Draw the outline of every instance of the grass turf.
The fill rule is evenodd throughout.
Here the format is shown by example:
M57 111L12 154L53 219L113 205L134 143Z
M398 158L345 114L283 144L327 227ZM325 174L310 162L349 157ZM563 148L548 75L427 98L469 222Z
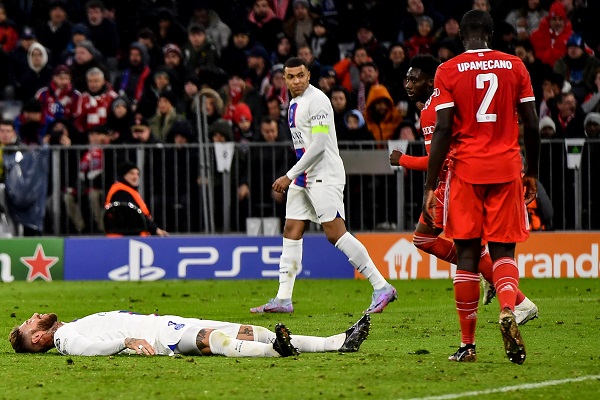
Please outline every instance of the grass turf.
M365 398L398 399L440 396L600 374L600 280L555 279L551 280L522 280L521 288L540 308L540 317L521 328L528 352L523 366L511 364L505 356L497 321L499 311L496 299L490 306L480 306L477 333L478 362L468 364L447 362L447 357L455 351L460 340L457 317L454 308L451 282L447 280L396 281L400 300L389 305L383 314L373 315L371 334L358 353L301 354L298 358L272 359L234 359L222 357L147 357L120 355L111 357L64 357L54 350L42 355L14 354L6 338L0 345L1 398L120 399L143 399L254 398L279 397L289 399L346 399ZM61 320L67 321L95 312L119 309L147 313L171 314L248 323L272 328L279 321L286 323L293 333L324 336L342 332L358 319L369 302L371 289L367 282L350 280L300 280L296 286L294 315L251 315L247 309L262 303L275 293L277 284L273 281L166 281L135 283L131 282L14 282L0 286L0 324L5 338L12 327L20 323L34 312L56 312ZM485 399L562 398L596 399L600 390L600 380L595 379L486 395Z

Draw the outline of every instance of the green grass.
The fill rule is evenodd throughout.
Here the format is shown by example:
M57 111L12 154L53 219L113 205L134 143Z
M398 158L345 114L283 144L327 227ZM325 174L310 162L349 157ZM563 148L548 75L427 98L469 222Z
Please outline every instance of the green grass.
M15 355L7 340L0 341L0 398L73 399L185 399L214 398L353 399L357 398L398 399L443 395L600 374L600 280L523 280L521 288L540 307L540 317L521 328L528 350L527 362L521 366L511 364L504 355L501 336L497 325L498 303L480 307L477 331L478 362L466 364L449 362L446 357L455 351L460 339L450 281L395 281L400 298L381 314L372 316L372 333L357 354L302 354L295 359L234 359L222 357L145 357L120 355L112 357L64 357L54 350L42 355ZM295 293L295 313L291 315L251 315L247 309L262 303L276 292L276 281L172 281L133 283L98 282L17 282L0 285L0 323L4 339L12 327L36 312L56 312L61 320L66 321L95 312L122 309L146 313L172 314L249 323L269 327L282 320L297 334L324 336L342 332L359 318L370 300L370 285L363 281L343 280L298 280ZM600 379L478 396L488 399L516 399L557 398L598 399L600 391Z

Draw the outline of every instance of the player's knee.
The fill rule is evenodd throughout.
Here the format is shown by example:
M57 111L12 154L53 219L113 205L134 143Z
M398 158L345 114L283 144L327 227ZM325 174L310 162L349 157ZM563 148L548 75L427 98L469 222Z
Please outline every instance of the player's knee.
M431 249L435 243L436 237L429 235L425 235L414 231L413 238L413 244L419 249L429 254Z
M200 352L204 355L208 355L212 354L211 350L210 341L210 337L214 329L201 329L198 333L196 339L196 346Z

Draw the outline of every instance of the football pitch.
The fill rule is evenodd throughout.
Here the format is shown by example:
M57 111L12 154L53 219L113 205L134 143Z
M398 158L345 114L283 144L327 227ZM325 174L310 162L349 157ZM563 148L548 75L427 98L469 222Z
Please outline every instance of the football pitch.
M460 339L450 280L394 281L400 298L381 313L372 316L371 334L357 353L304 353L295 358L238 359L221 357L149 357L122 355L107 357L66 357L53 350L45 354L15 354L6 338L11 328L34 313L56 312L62 322L100 311L129 310L141 313L171 314L260 325L272 329L275 323L284 322L294 334L324 336L343 332L358 319L370 302L371 288L367 282L351 280L298 280L294 294L295 310L293 314L252 315L247 309L263 303L277 292L276 280L254 281L56 282L17 282L0 284L0 323L2 327L0 366L2 399L174 399L233 398L256 399L274 398L291 399L445 399L464 398L509 399L598 399L600 395L600 279L523 279L520 288L539 306L540 318L529 322L521 329L527 348L527 361L521 366L510 363L504 353L497 321L499 310L497 300L479 308L476 363L452 363L446 358L456 350Z

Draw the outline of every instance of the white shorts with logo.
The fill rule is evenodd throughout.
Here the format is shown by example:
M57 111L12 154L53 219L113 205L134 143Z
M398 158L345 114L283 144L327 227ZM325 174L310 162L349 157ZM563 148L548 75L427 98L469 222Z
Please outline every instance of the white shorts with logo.
M301 220L308 220L320 224L333 221L338 216L345 220L345 212L343 198L344 185L327 185L320 183L315 183L306 189L295 185L290 185L287 196L286 211L286 219Z

